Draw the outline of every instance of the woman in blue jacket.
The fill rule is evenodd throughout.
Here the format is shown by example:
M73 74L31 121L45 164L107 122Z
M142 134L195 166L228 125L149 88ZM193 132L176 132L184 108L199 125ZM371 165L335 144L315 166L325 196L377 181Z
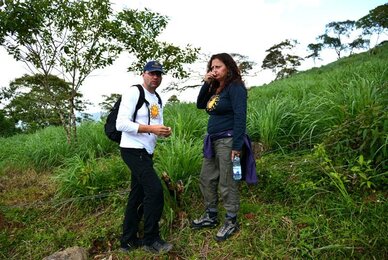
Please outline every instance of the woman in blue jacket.
M233 179L232 166L232 161L235 156L241 157L244 146L250 150L250 142L246 132L247 100L247 91L239 69L233 58L228 53L220 53L212 56L207 65L207 72L204 78L204 82L197 99L197 108L201 109L205 109L209 116L207 128L207 133L204 144L204 157L200 177L200 187L204 200L205 208L205 212L200 218L193 220L191 224L192 228L198 229L206 227L215 227L218 223L217 213L218 195L218 188L226 213L224 224L219 230L215 238L218 241L222 241L228 238L239 229L239 225L237 221L237 214L240 207L240 203L238 186L239 182ZM253 184L256 180L256 174L254 169L248 173L245 166L245 179Z

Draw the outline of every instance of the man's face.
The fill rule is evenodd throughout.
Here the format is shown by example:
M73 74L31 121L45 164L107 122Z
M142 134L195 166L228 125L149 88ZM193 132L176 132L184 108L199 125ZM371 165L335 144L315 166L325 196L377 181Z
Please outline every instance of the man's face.
M143 73L143 77L145 85L151 88L156 88L161 84L162 78L162 73L159 71L146 71Z

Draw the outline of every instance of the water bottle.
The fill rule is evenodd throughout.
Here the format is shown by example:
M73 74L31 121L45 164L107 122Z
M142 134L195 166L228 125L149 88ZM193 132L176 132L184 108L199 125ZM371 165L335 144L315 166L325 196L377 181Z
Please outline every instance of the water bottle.
M240 157L236 156L235 156L232 162L233 166L233 179L239 181L237 180L241 180L242 176L241 165L240 161Z

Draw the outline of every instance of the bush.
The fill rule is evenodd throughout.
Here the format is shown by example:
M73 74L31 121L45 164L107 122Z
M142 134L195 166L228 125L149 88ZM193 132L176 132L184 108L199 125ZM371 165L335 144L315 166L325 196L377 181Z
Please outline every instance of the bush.
M109 197L111 193L117 192L119 189L123 189L129 187L130 175L127 167L118 156L114 156L106 158L95 158L91 157L84 161L80 156L76 155L71 158L67 159L64 166L55 171L54 179L58 182L57 198L71 198L76 199L76 202L81 202L84 200L94 201L96 199Z

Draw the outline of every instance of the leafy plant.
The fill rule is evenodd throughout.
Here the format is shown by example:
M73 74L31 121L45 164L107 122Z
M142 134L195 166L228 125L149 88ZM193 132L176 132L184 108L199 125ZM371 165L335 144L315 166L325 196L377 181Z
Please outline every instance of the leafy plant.
M387 178L388 172L387 172L380 174L376 174L376 172L372 167L372 160L365 160L363 155L360 155L356 161L355 165L351 167L350 171L353 174L352 179L353 183L354 183L358 184L359 188L362 188L366 190L374 191L374 187L375 188L382 185L386 185L387 183Z
M63 166L56 171L54 178L57 181L58 185L56 196L59 199L69 198L74 199L76 203L82 203L85 198L92 196L95 198L102 198L110 196L111 193L119 189L123 189L129 186L130 177L126 165L122 163L121 158L116 156L105 158L101 158L97 159L92 156L86 160L84 160L79 156L75 156L66 160L65 166ZM93 199L92 202L96 202Z
M333 165L332 161L328 157L325 150L323 145L317 145L314 150L314 154L319 160L320 158L320 166L321 166L323 170L331 180L331 183L335 186L342 196L348 205L352 205L353 203L352 199L349 194L346 187L345 183L349 182L348 181L346 177L342 174L338 172L337 171Z

